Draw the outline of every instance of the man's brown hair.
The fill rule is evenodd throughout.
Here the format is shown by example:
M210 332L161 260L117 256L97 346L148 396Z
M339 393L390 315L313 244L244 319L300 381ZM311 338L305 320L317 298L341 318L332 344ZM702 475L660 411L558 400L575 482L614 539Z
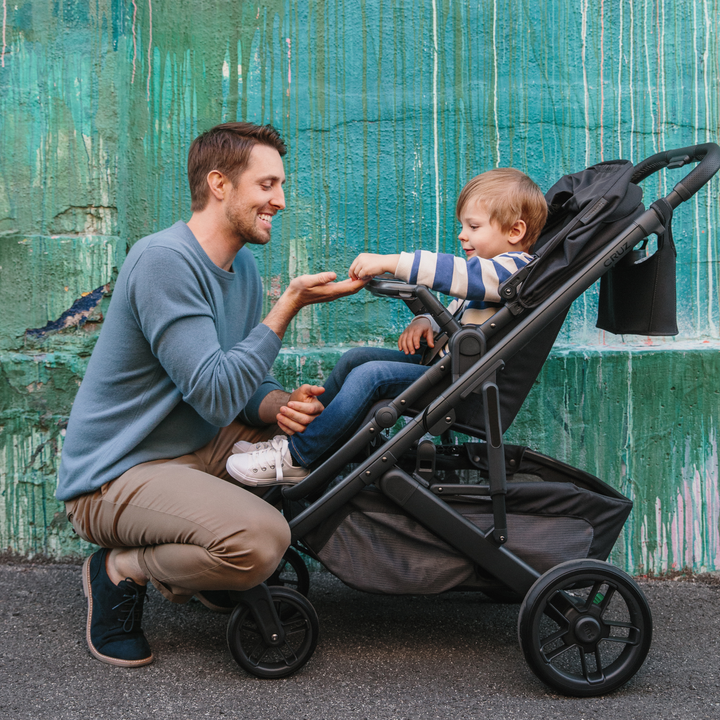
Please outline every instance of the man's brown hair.
M525 174L515 168L497 168L481 174L471 179L462 190L457 200L456 213L458 219L465 208L472 202L478 202L487 213L491 222L495 223L503 232L508 232L519 219L526 223L526 233L521 242L522 249L526 251L530 250L539 236L546 222L548 211L546 201L539 187Z
M260 126L245 122L228 122L214 127L197 137L190 146L188 157L188 177L191 195L191 210L194 212L204 210L209 198L208 174L214 170L225 174L234 185L240 175L247 167L252 149L257 144L265 145L276 149L282 157L286 154L287 148L277 130L271 125Z

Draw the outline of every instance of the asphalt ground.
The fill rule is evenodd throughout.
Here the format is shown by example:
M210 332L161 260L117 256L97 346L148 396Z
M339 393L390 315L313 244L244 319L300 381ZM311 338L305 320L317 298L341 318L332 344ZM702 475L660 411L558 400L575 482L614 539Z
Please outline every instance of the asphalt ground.
M327 573L313 573L310 598L320 617L321 637L315 654L298 674L283 680L261 680L248 676L233 661L225 643L227 616L215 614L195 601L183 606L171 605L151 588L143 625L157 660L151 665L132 670L100 664L87 651L84 636L86 608L78 565L0 564L0 718L108 719L169 718L176 720L250 718L256 720L510 718L570 718L574 720L630 718L720 718L720 582L717 577L698 577L688 580L639 580L654 614L654 642L644 666L625 687L606 697L578 699L559 696L536 679L525 662L517 641L518 606L492 603L479 593L454 593L429 597L388 597L355 592Z

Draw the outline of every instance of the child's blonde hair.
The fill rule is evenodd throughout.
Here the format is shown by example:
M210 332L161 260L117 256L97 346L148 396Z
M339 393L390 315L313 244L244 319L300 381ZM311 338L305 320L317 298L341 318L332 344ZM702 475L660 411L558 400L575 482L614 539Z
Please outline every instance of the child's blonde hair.
M515 168L497 168L481 174L471 179L462 190L457 200L456 213L458 219L465 208L472 202L480 203L489 216L490 221L495 223L503 232L508 232L519 219L526 223L526 233L520 244L523 250L531 250L546 222L548 211L546 201L539 187L525 174Z

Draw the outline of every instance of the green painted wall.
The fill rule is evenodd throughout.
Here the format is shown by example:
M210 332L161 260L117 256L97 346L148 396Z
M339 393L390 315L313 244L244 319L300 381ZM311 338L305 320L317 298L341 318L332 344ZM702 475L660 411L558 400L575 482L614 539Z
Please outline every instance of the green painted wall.
M561 0L508 2L286 0L182 3L165 0L1 1L0 80L0 547L26 556L82 554L53 495L63 428L109 298L90 292L111 282L130 245L139 238L190 214L184 173L187 148L195 135L218 122L236 118L277 125L289 144L287 202L269 247L255 250L270 304L293 274L331 268L342 274L357 251L456 250L454 200L468 177L500 164L525 169L546 190L558 177L603 159L623 157L636 161L659 150L718 139L720 126L718 0ZM614 556L619 565L638 572L664 572L672 568L720 569L717 435L720 422L719 183L717 179L675 215L681 335L675 339L620 338L595 330L596 287L575 303L551 358L511 432L512 437L592 471L634 497L637 506ZM409 318L405 306L362 294L342 302L303 309L287 338L275 372L287 385L323 378L343 348L361 341L390 345ZM678 172L655 175L646 185L648 200L672 187Z

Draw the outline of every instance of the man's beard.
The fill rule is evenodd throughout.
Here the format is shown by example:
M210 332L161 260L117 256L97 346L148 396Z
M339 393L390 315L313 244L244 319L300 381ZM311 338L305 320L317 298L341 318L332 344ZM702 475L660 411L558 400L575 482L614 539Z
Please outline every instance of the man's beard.
M236 203L227 207L226 212L226 218L240 240L246 243L264 245L270 241L270 232L258 228L255 222L256 216L252 216L252 220L248 218L248 212L242 207L241 203Z

